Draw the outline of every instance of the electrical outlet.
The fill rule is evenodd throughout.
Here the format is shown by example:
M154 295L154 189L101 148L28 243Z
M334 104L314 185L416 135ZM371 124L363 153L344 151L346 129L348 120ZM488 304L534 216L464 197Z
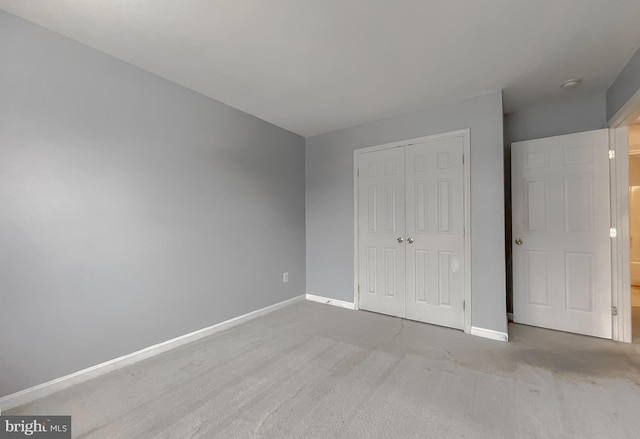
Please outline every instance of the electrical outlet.
M288 272L284 272L283 275L283 283L287 283L289 280L289 274Z

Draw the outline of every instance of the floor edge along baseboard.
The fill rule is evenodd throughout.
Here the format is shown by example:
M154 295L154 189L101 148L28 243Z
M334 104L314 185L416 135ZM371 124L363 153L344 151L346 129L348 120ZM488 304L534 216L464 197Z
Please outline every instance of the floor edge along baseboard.
M306 295L302 295L250 312L202 329L171 339L143 349L93 366L65 376L4 396L0 398L0 412L24 405L64 389L138 362L227 329L306 299Z
M508 342L508 333L482 328L472 326L470 333L471 335L503 342ZM306 293L306 300L311 301L353 310L355 309L354 303L344 301Z

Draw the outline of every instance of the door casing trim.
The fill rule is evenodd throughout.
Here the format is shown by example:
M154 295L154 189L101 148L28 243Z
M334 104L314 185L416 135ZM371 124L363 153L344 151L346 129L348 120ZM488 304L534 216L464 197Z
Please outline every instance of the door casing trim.
M612 226L617 228L617 237L612 240L612 306L617 307L617 315L612 317L612 340L632 343L631 297L630 276L630 241L629 218L629 198L628 194L629 180L628 166L629 154L628 126L640 116L640 90L638 90L607 123L610 128L610 148L615 151L615 159L610 161L611 219Z
M624 126L609 130L609 137L610 149L615 151L615 158L610 161L610 198L611 226L616 228L617 236L611 240L611 248L612 306L617 309L616 315L612 315L612 340L626 342L632 342L631 305L630 268L629 262L630 258L629 201L628 186L629 186L628 127Z
M423 143L429 141L459 137L463 137L463 152L464 156L463 171L464 248L464 262L465 266L464 285L464 332L472 334L472 308L471 271L471 248L470 181L471 171L470 128L458 130L372 146L354 150L353 171L354 205L354 227L353 231L354 241L354 283L353 287L354 297L354 308L359 311L359 295L358 290L359 282L358 265L359 267L358 238L359 219L358 214L358 164L360 154Z

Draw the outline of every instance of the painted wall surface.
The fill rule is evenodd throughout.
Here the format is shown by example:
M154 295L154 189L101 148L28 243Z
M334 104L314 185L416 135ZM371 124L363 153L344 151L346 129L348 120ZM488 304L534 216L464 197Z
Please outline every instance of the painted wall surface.
M305 283L304 138L0 11L0 397L304 293ZM282 284L282 272L289 271L290 283Z
M629 157L629 186L640 186L640 155L633 155Z
M611 120L613 117L624 105L640 88L640 47L620 73L617 78L607 91L606 96L607 121Z
M307 267L307 293L353 302L354 257L353 244L354 199L353 188L353 150L360 148L466 128L471 129L471 179L472 325L506 333L505 293L504 214L502 101L500 92L493 92L454 104L415 112L312 137L306 139L306 207Z
M629 151L630 155L636 155L640 154L640 124L629 125L628 129Z
M511 143L548 137L606 128L607 124L605 103L606 99L605 92L583 95L572 94L575 90L568 90L566 96L561 100L540 103L523 108L517 112L506 114L504 118L505 160L505 229L507 281L507 311L512 313L513 307L512 302L513 292L511 244L512 240L511 203Z
M588 95L572 95L572 90L568 90L565 98L561 100L539 103L505 115L504 125L505 133L505 144L510 146L512 142L522 141L606 128L607 124L605 105L606 99L605 92L596 93Z

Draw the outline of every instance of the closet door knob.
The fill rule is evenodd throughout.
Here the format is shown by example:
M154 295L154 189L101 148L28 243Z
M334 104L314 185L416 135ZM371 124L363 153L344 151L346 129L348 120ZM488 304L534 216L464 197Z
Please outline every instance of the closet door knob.
M414 242L413 238L408 238L407 241L410 245L411 244Z
M404 238L402 237L398 237L397 240L398 243L402 243L404 242Z

